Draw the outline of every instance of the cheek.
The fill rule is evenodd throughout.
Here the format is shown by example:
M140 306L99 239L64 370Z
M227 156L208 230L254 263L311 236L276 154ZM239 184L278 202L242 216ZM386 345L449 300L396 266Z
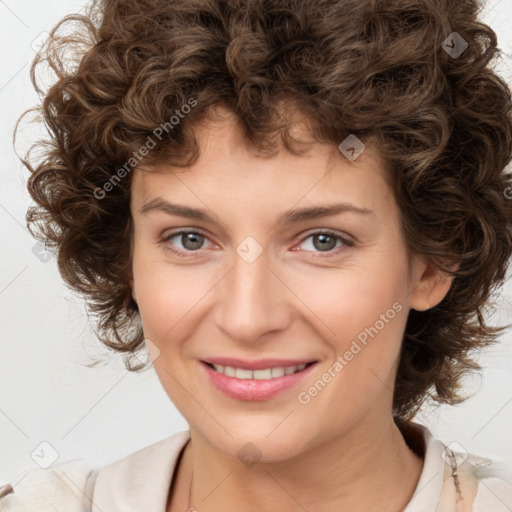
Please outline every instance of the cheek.
M346 296L343 300L343 307L345 324L349 329L350 337L364 340L364 334L369 331L386 339L396 331L397 320L401 317L397 314L403 309L401 287L387 276L383 275L371 279L355 280L347 284L348 288ZM379 333L374 333L376 328ZM344 325L342 320L340 324Z
M316 378L303 388L307 395L300 398L305 400L315 395L319 389L318 398L311 398L313 404L321 410L328 408L334 424L349 421L365 411L369 411L378 404L377 408L384 407L391 398L394 378L407 317L407 310L403 302L402 286L397 286L394 279L385 279L378 283L368 279L347 278L339 281L335 289L328 292L324 289L322 295L318 294L318 306L322 322L329 327L329 331L325 330L325 340L330 344L330 357L325 363L320 381L329 383L324 387Z
M135 246L132 265L135 293L146 337L154 340L160 346L166 332L171 332L172 328L186 312L187 306L187 292L190 288L183 285L183 276L178 272L171 272L170 267L142 247Z
M209 271L200 271L192 266L170 264L162 254L155 257L155 252L136 247L133 258L133 269L134 287L145 336L154 342L162 352L172 352L180 348L180 344L173 341L186 339L198 325L198 318L206 304L208 294L215 285L216 281Z
M183 328L180 324L190 310L200 297L200 291L192 282L177 274L173 276L153 272L140 274L136 279L137 299L145 334L149 338L153 337L160 345L172 337Z
M407 317L407 281L405 256L399 251L391 252L377 251L368 259L332 272L296 276L295 281L305 302L317 318L316 323L325 340L329 344L330 360L326 362L325 369L336 375L335 383L323 397L328 402L341 394L346 397L346 404L364 403L382 391L387 386L392 387L393 369L398 359ZM334 369L333 364L338 360L339 364Z
M404 285L406 278L395 269L375 268L373 271L370 265L361 266L326 272L317 272L309 274L298 274L289 278L294 284L294 292L305 304L317 320L318 325L323 325L320 330L330 339L336 340L337 348L341 349L361 332L378 322L377 327L383 331L390 331L391 324L402 324L394 320L401 317L398 310L406 310L404 300L406 293ZM382 330L382 321L387 326ZM379 320L383 314L385 320ZM400 304L393 308L394 303Z
M344 382L347 383L355 402L363 403L371 399L392 388L407 318L407 310L403 303L401 295L391 283L388 287L380 287L378 294L376 289L366 289L366 300L361 299L346 312L353 317L347 317L347 323L346 327L340 324L340 330L344 329L343 335L339 340L337 347L337 355L342 355Z

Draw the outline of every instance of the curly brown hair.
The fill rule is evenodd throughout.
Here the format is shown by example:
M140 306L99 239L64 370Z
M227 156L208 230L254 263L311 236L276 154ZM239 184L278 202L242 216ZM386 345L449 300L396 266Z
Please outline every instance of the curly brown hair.
M29 155L22 161L31 172L27 187L35 203L27 211L27 224L33 236L58 250L58 268L66 284L86 298L88 310L95 315L98 338L109 348L125 353L125 365L134 372L145 366L133 364L133 355L145 345L140 316L130 288L132 228L129 201L133 165L166 162L178 167L193 165L200 153L193 129L214 106L224 106L237 115L247 140L264 155L276 154L280 140L286 150L299 155L304 151L290 133L293 112L300 112L308 121L315 141L339 145L350 133L367 142L371 140L390 167L388 177L401 213L401 226L408 253L428 255L437 268L455 277L449 292L437 306L424 312L410 310L396 380L393 415L399 420L411 419L428 396L437 402L458 403L462 377L467 371L481 369L470 354L492 343L505 327L489 327L484 320L497 286L503 284L512 250L512 202L504 191L510 190L510 175L504 171L512 155L512 104L509 86L492 70L491 61L500 53L495 32L480 20L481 4L473 0L183 0L95 0L84 15L70 15L59 22L32 64L31 76L35 89L41 92L35 73L41 64L49 65L55 76L38 109L50 136L36 146L44 149L40 158ZM156 137L158 141L150 151L140 150Z

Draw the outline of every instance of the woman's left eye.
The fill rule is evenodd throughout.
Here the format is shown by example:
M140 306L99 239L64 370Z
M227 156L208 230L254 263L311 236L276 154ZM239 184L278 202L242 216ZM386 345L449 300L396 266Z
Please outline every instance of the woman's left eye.
M308 240L312 240L306 245L310 245L308 251L317 252L326 252L330 253L335 252L338 252L333 250L345 246L353 246L354 242L345 238L334 232L328 231L318 231L310 234L301 241L301 245Z

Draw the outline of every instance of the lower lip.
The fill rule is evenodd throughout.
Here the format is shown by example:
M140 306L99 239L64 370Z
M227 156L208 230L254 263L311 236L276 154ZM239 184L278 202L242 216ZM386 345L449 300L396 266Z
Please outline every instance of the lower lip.
M316 363L311 364L302 370L292 374L265 380L253 379L241 379L234 377L230 377L216 371L205 363L201 361L201 365L205 370L209 379L218 390L231 397L236 399L250 401L261 401L270 399L290 389L301 381L316 367Z

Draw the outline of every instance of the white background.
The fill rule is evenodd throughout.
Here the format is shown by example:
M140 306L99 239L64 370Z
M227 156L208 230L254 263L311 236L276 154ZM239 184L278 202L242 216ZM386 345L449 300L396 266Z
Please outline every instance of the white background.
M125 370L119 356L112 354L110 363L92 368L83 366L103 353L89 325L82 301L66 289L56 269L55 259L43 263L32 251L35 241L27 232L24 218L29 199L25 186L27 174L15 156L12 146L12 133L15 121L21 112L37 103L37 96L30 85L29 68L42 33L47 32L65 14L80 11L85 2L66 0L9 0L0 2L1 63L0 68L0 237L0 307L1 323L0 346L0 485L20 471L37 466L31 455L46 440L58 454L57 464L76 458L84 458L102 466L188 426L165 394L152 368L142 374L131 374ZM467 451L501 460L512 466L512 336L508 331L496 346L478 360L486 367L481 378L468 379L468 390L475 395L463 405L426 410L421 419L436 436L446 443L456 442ZM484 20L497 32L500 47L510 56L496 68L509 82L512 72L512 0L490 0L486 5ZM500 308L492 321L498 323L512 322L512 287L509 282L501 297ZM52 449L45 447L45 457L51 456Z

